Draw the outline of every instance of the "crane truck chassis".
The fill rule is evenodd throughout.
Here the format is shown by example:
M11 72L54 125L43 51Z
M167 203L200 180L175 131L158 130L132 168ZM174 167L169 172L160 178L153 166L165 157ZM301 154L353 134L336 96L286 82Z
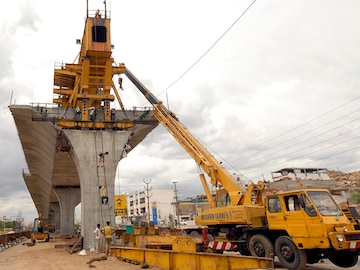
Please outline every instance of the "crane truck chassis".
M327 258L334 264L340 267L347 268L357 264L360 248L360 230L355 230L354 226L336 203L327 189L302 189L274 194L263 194L265 184L261 181L246 188L239 186L232 176L182 124L173 112L169 111L125 66L121 64L125 74L134 85L141 91L144 96L153 106L152 112L155 117L170 133L206 173L210 178L210 183L217 188L215 197L211 192L204 174L200 173L200 179L209 202L210 208L196 217L196 224L200 226L207 226L211 238L221 236L230 242L236 245L241 254L248 255L273 258L277 256L282 265L289 269L299 270L304 268L306 263L311 264L316 263L323 258ZM209 241L204 241L205 245L209 246Z

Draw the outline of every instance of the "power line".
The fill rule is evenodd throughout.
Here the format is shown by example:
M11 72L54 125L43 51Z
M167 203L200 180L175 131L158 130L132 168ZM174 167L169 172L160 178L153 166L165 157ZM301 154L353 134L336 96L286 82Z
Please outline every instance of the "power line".
M260 143L253 146L252 148L248 149L249 150L250 150L265 143L269 143L269 142L279 138L286 135L290 132L297 130L304 126L309 124L327 115L339 109L344 107L353 102L359 99L360 99L360 96L357 97L341 105L334 108L312 119L290 129L276 136L269 139L267 139Z
M285 166L289 166L288 163L294 162L298 162L296 166L300 166L305 164L314 163L325 160L330 163L326 167L330 166L333 157L343 155L359 148L352 146L359 144L360 135L354 132L359 130L360 126L355 124L359 122L359 117L350 120L344 123L343 118L351 115L359 110L356 110L337 118L335 121L333 120L327 122L319 128L313 128L311 131L303 133L302 137L314 131L318 131L315 135L300 142L294 142L293 137L286 139L284 143L280 144L288 143L288 147L275 151L277 152L284 151L283 155L278 155L274 158L269 158L274 154L275 148L272 146L262 150L255 159L259 159L259 162L254 163L247 168L252 168L250 172L246 171L248 175L252 171L257 174L258 178L264 171L264 166L270 166L275 163L279 166L284 163L287 163ZM323 152L338 146L342 146L336 152L328 153L320 157L313 154ZM356 98L322 115L327 114L358 99ZM324 144L341 137L343 138L339 142L328 145ZM332 125L330 129L324 130L323 128L331 123ZM336 120L339 120L337 125L333 126ZM305 158L306 159L311 161L302 162ZM294 149L294 146L298 146L298 149ZM316 143L308 144L308 142L315 142ZM357 162L350 162L353 164L358 163ZM317 140L320 138L325 138L321 140ZM349 166L347 162L345 166ZM240 164L245 168L244 164ZM298 134L296 137L300 137ZM303 126L307 123L301 125Z
M292 132L304 127L309 124L314 122L333 112L337 111L338 109L342 108L359 99L360 97L360 96L359 96L337 107L318 116L295 127L285 131L282 133L273 137L256 144L245 150L249 151L257 148L262 145L266 144L269 145L269 143L285 136L285 135L289 135ZM334 120L325 123L321 125L316 126L316 128L312 128L310 131L306 131L298 135L293 136L284 140L281 142L276 144L276 147L291 142L291 144L293 144L293 140L309 134L314 132L341 119L354 113L360 111L359 109L356 110L351 112ZM237 159L231 161L233 162L237 162L242 160L246 160L253 155L249 153L248 155L244 155L243 153L241 159ZM273 151L273 147L269 150ZM316 134L314 137L317 136Z
M254 0L240 15L227 29L208 49L187 69L173 82L171 84L158 94L156 95L158 96L164 93L165 92L175 84L182 78L196 65L214 48L217 44L233 27L245 14L251 7L255 4L256 0Z
M297 136L290 138L292 139L285 140L276 146L286 144L290 142L291 142L291 145L286 147L286 146L277 150L272 150L270 154L266 156L268 158L277 154L281 152L288 151L294 148L294 147L303 145L304 143L313 141L316 138L323 135L329 134L330 131L334 131L343 127L351 123L353 123L360 120L360 118L357 118L352 120L335 127L330 127L332 128L324 131L323 131L301 141L296 142L292 141L296 138L299 138L314 132L320 128L320 127L312 130L309 132L305 132ZM315 146L323 144L323 143L345 135L351 131L355 130L360 129L360 127L356 127L347 132L341 134L337 134L334 136L318 142L307 147L315 147ZM252 162L262 159L259 156L258 158L252 159ZM325 126L335 121L332 121L322 125ZM249 169L255 166L250 166L252 167L242 168L245 169Z

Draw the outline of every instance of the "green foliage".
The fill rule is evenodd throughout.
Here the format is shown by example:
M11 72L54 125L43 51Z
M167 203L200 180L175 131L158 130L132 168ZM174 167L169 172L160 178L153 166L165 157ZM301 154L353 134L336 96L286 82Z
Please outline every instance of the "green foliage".
M4 221L6 222L1 222L1 228L15 228L15 224L14 223L16 222L12 221Z
M16 222L14 221L3 221L1 222L0 223L0 232L4 233L3 232L7 231L15 231L17 229L16 224Z
M355 202L355 203L360 204L360 193L356 192L352 192L350 195L350 199Z

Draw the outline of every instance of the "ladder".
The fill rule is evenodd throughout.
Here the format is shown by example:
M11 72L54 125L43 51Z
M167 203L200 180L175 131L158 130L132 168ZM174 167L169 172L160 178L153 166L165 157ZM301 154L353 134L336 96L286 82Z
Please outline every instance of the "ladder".
M97 175L99 191L99 201L101 210L100 219L104 225L106 221L109 221L111 217L110 212L110 208L108 195L107 190L105 159L108 152L104 150L102 133L101 131L93 133L95 134L95 144L97 164Z
M360 228L360 216L355 207L348 206L346 207L342 207L342 211L343 211L345 215L353 225L354 225L355 229L359 230Z

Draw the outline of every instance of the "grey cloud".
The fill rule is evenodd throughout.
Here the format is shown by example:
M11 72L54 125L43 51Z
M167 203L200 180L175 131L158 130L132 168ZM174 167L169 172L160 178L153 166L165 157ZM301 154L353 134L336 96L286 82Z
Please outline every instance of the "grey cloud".
M12 61L12 57L13 53L16 48L16 44L15 43L12 39L10 35L6 26L4 24L1 30L2 34L2 40L0 43L0 64L1 62L0 71L0 89L3 89L2 85L3 85L5 78L7 78L12 75L13 71L12 66L13 62ZM1 94L2 90L0 90Z
M19 11L20 9L20 17L16 24L16 27L22 27L28 30L36 32L38 29L37 24L41 22L41 19L37 12L35 8L30 1L26 1L26 2L20 4Z

